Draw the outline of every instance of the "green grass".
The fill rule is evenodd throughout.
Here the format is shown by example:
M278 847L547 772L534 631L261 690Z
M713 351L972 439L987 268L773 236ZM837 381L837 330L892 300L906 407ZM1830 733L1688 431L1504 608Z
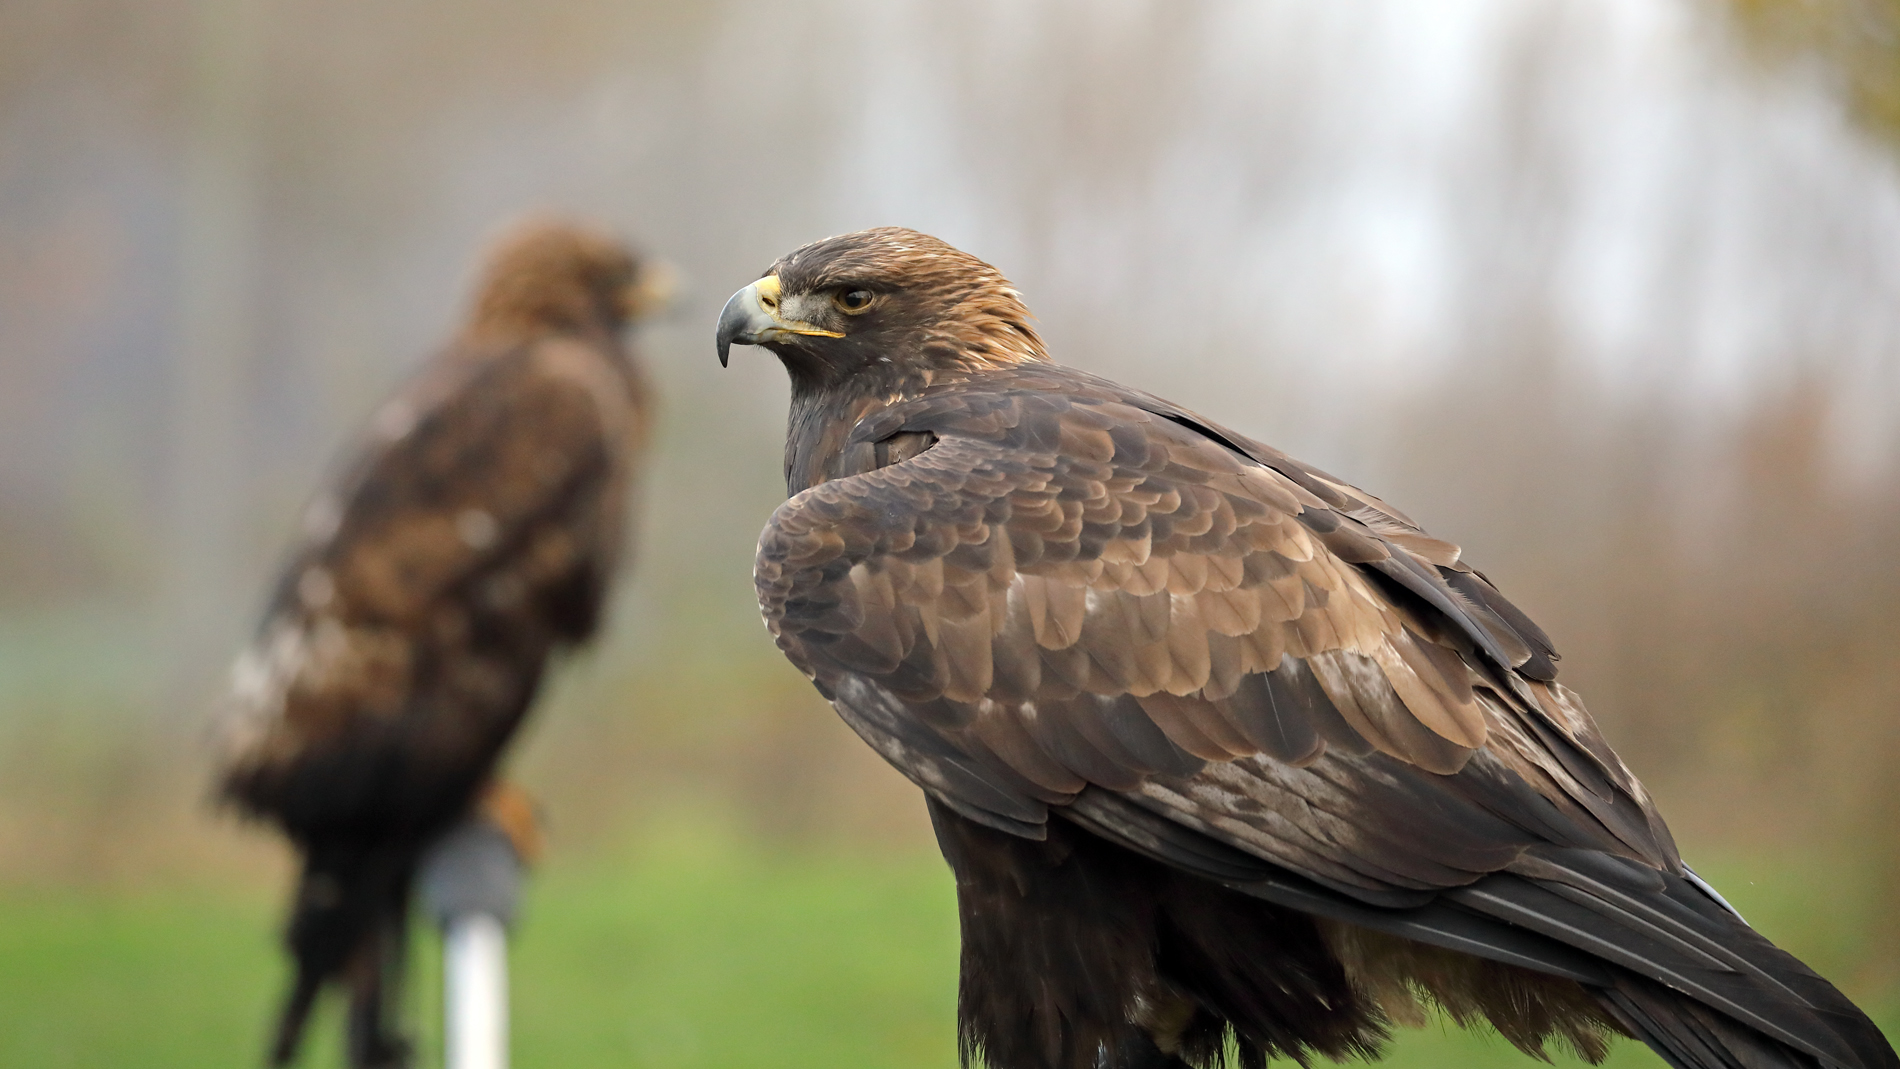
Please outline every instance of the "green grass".
M547 1067L952 1067L956 939L951 887L939 859L913 851L785 855L759 851L737 836L699 829L647 838L617 856L552 863L535 880L514 948L514 1060L519 1069ZM225 888L0 892L0 1066L208 1067L256 1065L266 1019L283 979L273 942L275 902L265 889L242 885ZM1784 864L1766 879L1759 866L1729 865L1709 872L1758 926L1832 975L1855 964L1856 905L1817 908L1798 866ZM1533 1064L1498 1039L1435 1026L1401 1035L1388 1065L1469 1069ZM411 1009L424 1045L423 1066L440 1064L433 1024L440 1007L433 937L418 939ZM305 1066L338 1065L333 1006L315 1024ZM1611 1060L1618 1067L1661 1064L1635 1044L1623 1043ZM1872 1005L1885 1022L1900 1019L1889 997Z
M953 891L941 862L928 856L757 859L717 835L656 841L619 864L546 876L534 890L516 951L516 1059L522 1069L544 1066L952 1066L956 933Z
M513 952L514 1062L518 1068L599 1066L950 1066L954 1064L955 921L952 892L940 861L928 855L765 857L716 832L651 839L624 856L541 872L531 888ZM0 893L0 1066L212 1067L257 1065L266 1022L284 978L273 940L276 903L262 888ZM424 1047L423 1065L438 1064L439 950L432 933L418 936L410 1008ZM336 1007L330 1005L312 1026L305 1066L339 1065Z

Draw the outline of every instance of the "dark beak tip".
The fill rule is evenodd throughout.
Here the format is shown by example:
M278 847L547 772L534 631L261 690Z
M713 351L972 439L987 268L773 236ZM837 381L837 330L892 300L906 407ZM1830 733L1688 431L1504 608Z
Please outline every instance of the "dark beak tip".
M743 344L749 342L747 301L743 300L746 291L742 289L726 301L721 311L716 330L716 344L721 366L728 366L730 346L736 341Z

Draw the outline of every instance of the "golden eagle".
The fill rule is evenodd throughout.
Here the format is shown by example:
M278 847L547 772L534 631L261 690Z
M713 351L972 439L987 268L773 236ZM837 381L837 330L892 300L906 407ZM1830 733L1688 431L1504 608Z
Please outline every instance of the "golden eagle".
M315 995L330 980L350 988L348 1054L355 1067L403 1065L408 1051L391 1020L412 880L421 851L469 810L535 695L550 652L594 633L619 556L631 482L650 421L648 389L639 362L621 335L657 299L657 278L620 244L566 224L541 219L519 226L491 251L467 325L380 411L340 479L307 509L304 541L281 575L253 644L235 666L217 790L245 813L275 823L302 853L303 868L285 935L297 972L271 1047L274 1065L291 1059Z
M1680 1069L1900 1067L1882 1033L1835 988L1755 932L1685 865L1652 802L1557 675L1552 641L1448 544L1370 494L1164 400L1049 361L1018 292L991 266L930 236L892 227L826 239L790 253L729 301L717 327L721 363L734 342L768 347L791 376L786 501L762 533L754 578L766 622L778 645L870 745L922 788L957 886L962 927L961 1052L1000 1069L1153 1069L1220 1064L1231 1042L1241 1065L1376 1053L1389 1022L1418 1020L1420 995L1465 1024L1484 1020L1533 1056L1555 1041L1597 1061L1611 1033L1636 1036Z

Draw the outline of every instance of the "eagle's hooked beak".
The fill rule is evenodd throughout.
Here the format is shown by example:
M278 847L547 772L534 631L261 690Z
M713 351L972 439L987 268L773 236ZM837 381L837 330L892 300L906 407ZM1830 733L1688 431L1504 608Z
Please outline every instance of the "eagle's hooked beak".
M804 321L783 319L780 314L781 290L779 276L769 274L735 293L724 306L718 322L716 338L719 359L722 367L727 366L730 347L733 343L759 345L791 335L830 337L844 337L842 333L822 329Z

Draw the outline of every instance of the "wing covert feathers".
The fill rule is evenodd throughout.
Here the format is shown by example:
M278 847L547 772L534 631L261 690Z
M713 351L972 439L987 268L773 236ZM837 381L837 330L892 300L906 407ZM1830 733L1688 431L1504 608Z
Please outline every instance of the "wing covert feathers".
M850 675L900 701L948 710L930 728L963 752L1030 782L1057 804L1081 782L1130 791L1184 758L1217 764L1257 755L1297 768L1380 753L1429 774L1456 775L1477 752L1490 752L1636 856L1673 866L1674 850L1651 829L1647 802L1568 691L1520 671L1548 642L1511 624L1487 582L1455 568L1458 553L1335 483L1300 469L1292 477L1175 416L1075 375L1061 394L1045 388L1061 369L1036 368L999 387L937 391L871 415L852 432L853 442L928 437L928 447L902 461L818 484L782 506L761 540L757 577L767 621L792 660L823 683Z

